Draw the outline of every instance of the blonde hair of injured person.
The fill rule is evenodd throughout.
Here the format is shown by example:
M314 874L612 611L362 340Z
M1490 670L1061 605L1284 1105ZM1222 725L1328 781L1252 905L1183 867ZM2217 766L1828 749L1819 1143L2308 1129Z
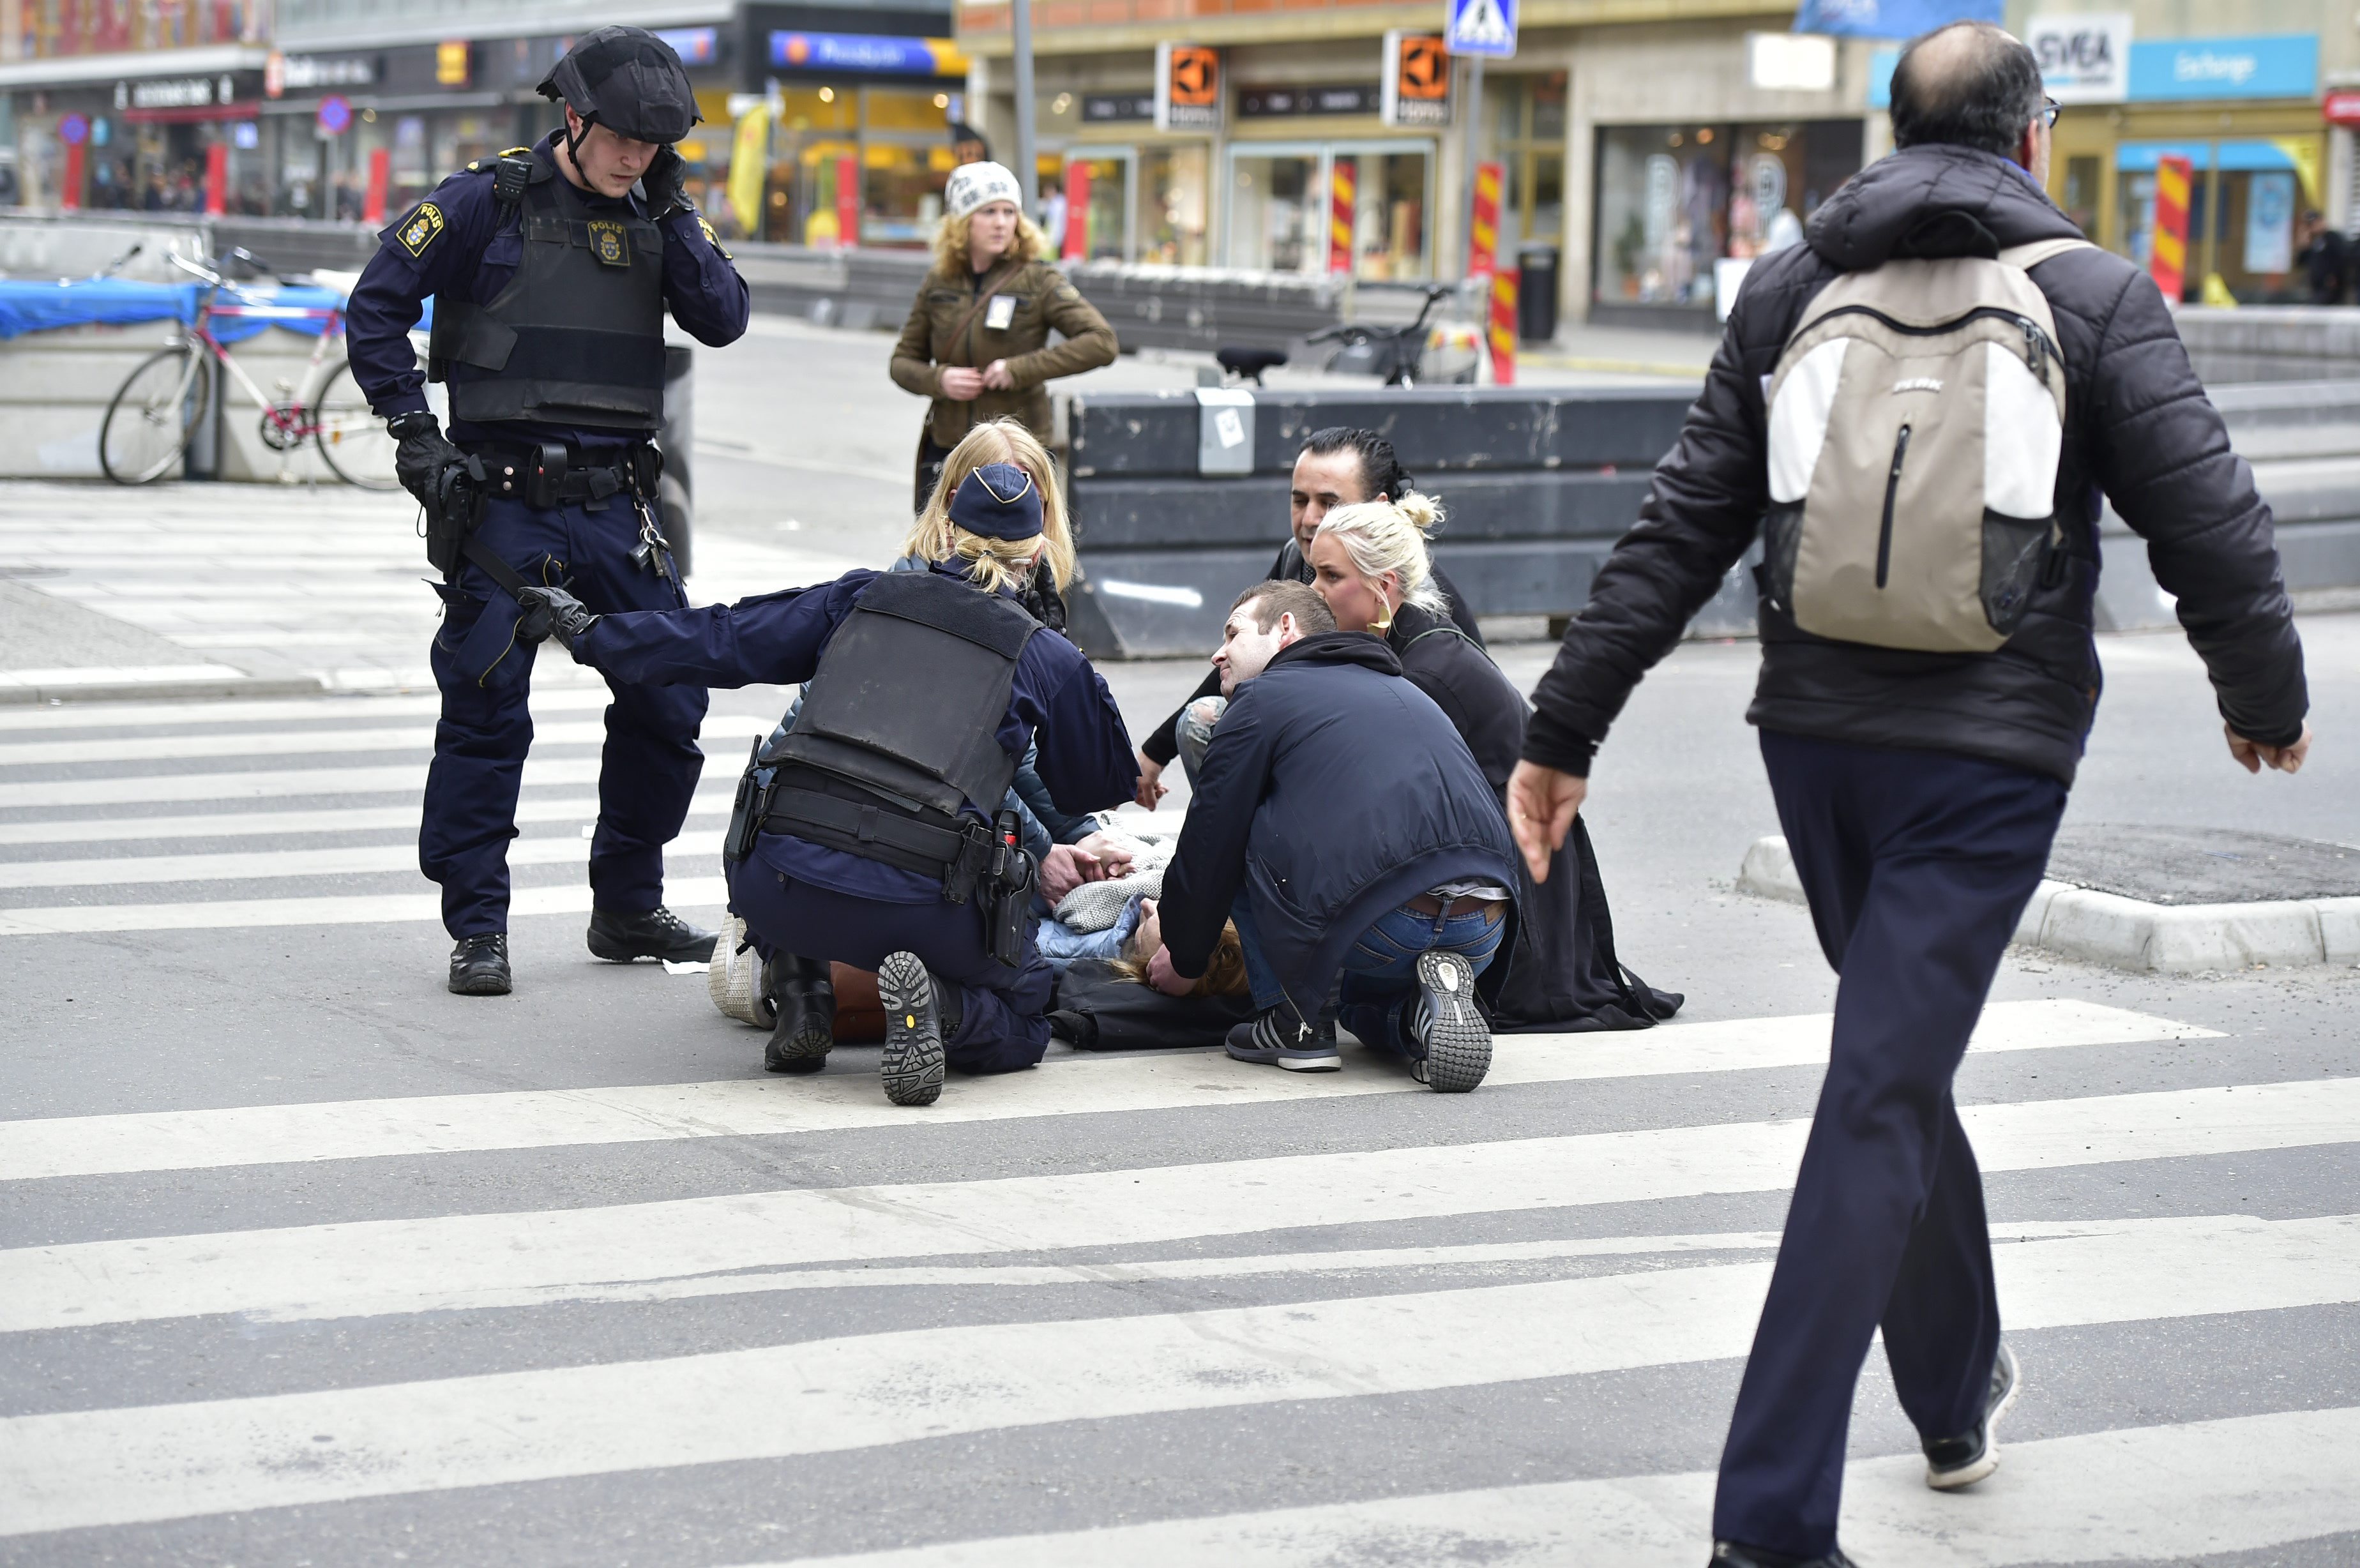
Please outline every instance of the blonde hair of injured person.
M967 563L970 581L989 591L1021 590L1030 579L1035 552L1048 562L1054 583L1062 593L1074 575L1075 553L1054 463L1038 440L1017 420L1003 419L977 425L948 454L939 480L903 545L902 553L945 564L956 559ZM1043 532L1038 539L1008 540L975 534L951 524L946 509L960 483L978 469L992 463L1012 463L1032 477L1043 502Z
M1233 922L1226 922L1210 955L1206 973L1192 985L1189 996L1241 996L1250 994L1240 937ZM1109 967L1125 979L1144 984L1152 952L1140 952L1135 937L1124 955L1110 961Z
M1437 500L1411 490L1397 502L1381 499L1338 506L1326 513L1314 538L1333 537L1342 544L1362 579L1372 583L1389 572L1395 574L1403 601L1435 614L1446 614L1446 601L1433 583L1428 538L1444 517Z

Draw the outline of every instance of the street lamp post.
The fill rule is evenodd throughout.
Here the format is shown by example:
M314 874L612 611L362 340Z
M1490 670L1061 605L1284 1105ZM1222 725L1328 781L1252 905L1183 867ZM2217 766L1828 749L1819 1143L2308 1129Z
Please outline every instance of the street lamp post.
M1037 163L1035 149L1035 115L1032 49L1030 0L1012 0L1013 87L1015 98L1016 129L1015 172L1027 217L1032 216L1035 202Z

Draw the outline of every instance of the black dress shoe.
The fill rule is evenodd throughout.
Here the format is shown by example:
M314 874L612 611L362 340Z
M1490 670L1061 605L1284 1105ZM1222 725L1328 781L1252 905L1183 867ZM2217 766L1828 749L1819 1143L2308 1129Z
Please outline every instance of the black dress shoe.
M1708 1568L1858 1568L1839 1548L1820 1556L1803 1558L1727 1541L1715 1541Z
M765 1051L765 1069L770 1073L801 1074L820 1072L832 1047L836 1002L828 961L803 958L781 953L764 967L765 991L775 1010L776 1021Z
M464 996L503 996L510 993L512 982L506 934L487 933L460 939L454 946L450 961L448 988L452 993Z
M661 905L647 912L623 913L594 909L587 934L588 948L596 958L611 962L628 963L645 956L680 963L709 963L717 942L717 933L694 928Z
M1992 1475L1999 1465L1999 1451L1995 1437L1996 1422L2014 1404L2019 1388L2018 1367L2014 1352L2004 1343L1998 1346L1989 1381L1983 1417L1970 1432L1952 1438L1922 1442L1922 1448L1928 1461L1927 1482L1931 1488L1948 1490L1968 1486Z

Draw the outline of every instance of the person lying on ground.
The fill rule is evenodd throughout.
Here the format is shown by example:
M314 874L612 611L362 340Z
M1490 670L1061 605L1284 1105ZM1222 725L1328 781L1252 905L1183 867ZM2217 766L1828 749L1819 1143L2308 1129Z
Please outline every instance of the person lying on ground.
M1493 964L1513 930L1514 847L1494 791L1447 715L1405 679L1393 650L1365 634L1340 632L1319 595L1299 583L1264 583L1239 596L1216 662L1230 702L1200 768L1161 908L1164 953L1150 964L1150 983L1177 995L1205 972L1223 920L1234 920L1258 1015L1229 1032L1230 1056L1295 1071L1332 1071L1341 1065L1328 995L1341 975L1342 1020L1366 1045L1408 1057L1415 1075L1439 1092L1465 1092L1479 1084L1490 1066L1491 1039L1477 985L1494 996L1505 966Z
M1306 553L1314 535L1328 512L1335 506L1381 500L1401 502L1415 492L1415 481L1398 461L1393 443L1372 430L1338 426L1314 431L1306 441L1294 467L1290 495L1290 532L1267 574L1270 581L1312 582ZM1196 692L1141 745L1141 782L1137 803L1152 811L1169 788L1159 782L1162 772L1176 756L1191 779L1224 704L1216 678L1209 673ZM1484 639L1475 616L1454 584L1437 568L1430 575L1454 623L1480 647Z
M1413 492L1398 502L1372 501L1328 511L1309 546L1315 587L1342 629L1381 636L1400 659L1404 677L1436 702L1466 744L1504 809L1506 784L1521 754L1529 711L1523 696L1481 648L1458 629L1433 583L1427 540L1441 514L1435 501ZM1628 974L1617 958L1605 894L1586 826L1578 828L1554 855L1552 877L1537 887L1519 863L1519 929L1514 958L1493 1012L1494 1029L1567 1030L1644 1028L1677 1012L1685 997L1654 989Z

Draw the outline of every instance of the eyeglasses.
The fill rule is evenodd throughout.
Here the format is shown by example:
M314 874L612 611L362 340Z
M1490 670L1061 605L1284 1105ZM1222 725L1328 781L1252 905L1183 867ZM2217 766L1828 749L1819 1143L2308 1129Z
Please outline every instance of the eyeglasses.
M2052 97L2045 97L2039 114L2041 122L2045 127L2053 129L2061 112L2061 104Z

